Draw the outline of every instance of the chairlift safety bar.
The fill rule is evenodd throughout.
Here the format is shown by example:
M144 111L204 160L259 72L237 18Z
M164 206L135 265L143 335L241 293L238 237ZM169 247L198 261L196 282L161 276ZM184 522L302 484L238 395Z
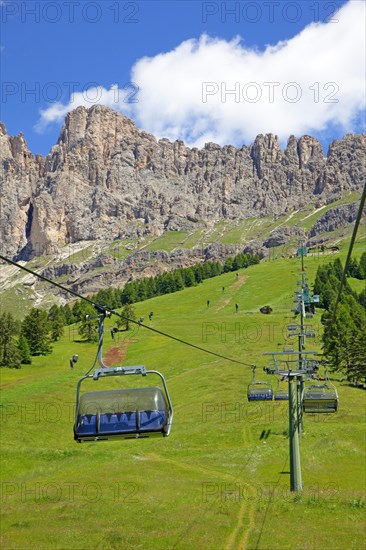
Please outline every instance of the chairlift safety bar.
M290 355L288 354L297 355L318 355L318 352L312 351L293 351L291 352L265 352L261 355L271 356L280 355Z
M105 368L95 369L92 376L94 380L98 380L100 378L98 377L113 376L125 375L132 374L140 374L145 377L147 373L146 367L143 365L139 365L137 366L122 366L109 368Z

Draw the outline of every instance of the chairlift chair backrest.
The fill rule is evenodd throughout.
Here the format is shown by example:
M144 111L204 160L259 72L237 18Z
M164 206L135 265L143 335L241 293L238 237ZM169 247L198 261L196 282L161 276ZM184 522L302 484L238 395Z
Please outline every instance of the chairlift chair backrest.
M337 390L333 385L325 384L313 384L305 389L303 400L303 411L306 413L329 413L336 412L338 408L338 402L339 402Z
M173 410L164 378L158 371L148 371L141 365L140 367L121 367L105 369L97 369L93 374L85 376L79 381L77 392L76 413L74 429L74 439L79 442L153 437L169 435L173 417ZM164 392L158 387L147 387L96 391L80 394L81 383L86 379L91 378L95 380L110 376L121 376L127 374L139 374L143 376L154 374L159 376L163 384Z
M273 399L273 392L271 384L267 382L255 382L248 385L247 393L248 401L265 401Z
M257 367L254 364L252 367L253 375L252 382L248 385L247 390L247 395L248 401L265 401L273 399L273 392L271 384L269 382L261 381L257 381L255 373Z
M281 385L280 380L278 380L278 385L276 390L274 394L274 400L279 401L287 401L289 400L289 396L288 387L289 386Z

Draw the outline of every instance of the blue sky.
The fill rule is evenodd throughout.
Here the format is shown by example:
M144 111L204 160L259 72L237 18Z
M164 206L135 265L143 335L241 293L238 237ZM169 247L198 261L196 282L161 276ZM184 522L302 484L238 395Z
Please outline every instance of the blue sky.
M291 133L297 136L307 133L317 136L327 152L328 143L350 131L364 131L364 2L358 0L330 2L273 0L232 2L160 1L135 2L112 0L95 1L0 0L1 20L1 68L2 90L0 118L12 136L23 131L31 152L46 154L56 141L66 112L80 104L90 106L95 102L106 104L131 117L139 127L158 136L184 140L190 145L201 146L208 141L239 146L251 143L258 133L272 132L279 135L283 144Z

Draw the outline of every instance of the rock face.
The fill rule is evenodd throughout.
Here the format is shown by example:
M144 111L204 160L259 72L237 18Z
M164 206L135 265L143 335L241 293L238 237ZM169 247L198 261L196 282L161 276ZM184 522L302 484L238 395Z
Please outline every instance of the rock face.
M176 249L169 253L163 250L153 251L144 250L133 252L124 260L119 260L107 254L99 254L92 263L84 262L79 265L68 263L47 267L40 272L42 276L52 279L62 276L69 275L65 285L77 292L96 292L101 288L113 286L122 286L128 281L154 276L178 268L191 266L201 262L210 261L219 261L223 262L228 255L234 256L240 249L235 245L229 245L214 243L204 247L197 247L190 249ZM97 267L107 267L103 272L93 271Z
M29 238L33 215L33 204L32 200L35 194L37 183L42 179L44 159L32 155L28 149L22 133L16 137L8 137L4 124L0 123L0 155L2 168L0 179L0 241L2 245L2 251L6 254L13 256L25 247Z
M270 248L280 246L285 244L289 241L290 237L295 236L304 238L306 233L304 229L293 227L284 226L277 228L271 232L269 237L263 244L266 248Z
M357 217L359 206L356 202L351 204L346 204L333 207L322 215L317 221L311 229L309 233L310 238L315 236L321 233L333 231L349 223L354 223Z
M166 230L190 229L198 220L210 224L219 220L233 220L270 215L279 215L312 202L318 206L326 204L345 190L361 190L366 176L365 158L366 136L350 134L332 144L325 159L320 143L313 137L289 138L286 149L282 151L277 137L271 134L258 136L250 147L219 146L210 142L201 150L186 147L182 141L171 142L166 139L156 140L154 136L138 129L131 120L109 108L94 105L90 110L80 106L67 116L58 141L47 157L33 156L28 150L23 136L9 137L4 126L0 125L0 145L2 166L0 232L3 253L17 259L29 259L37 255L57 252L58 246L83 240L116 239L140 236L146 234L159 235Z

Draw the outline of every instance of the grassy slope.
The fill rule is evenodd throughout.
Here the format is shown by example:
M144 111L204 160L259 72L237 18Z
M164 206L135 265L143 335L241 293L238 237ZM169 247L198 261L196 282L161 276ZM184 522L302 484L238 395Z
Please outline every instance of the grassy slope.
M161 370L166 377L175 411L172 435L166 439L77 445L72 438L73 406L77 380L92 364L95 349L89 345L72 341L72 332L56 345L52 356L36 358L33 365L16 372L3 369L1 373L2 391L1 447L2 497L1 548L113 549L195 549L242 548L267 550L332 548L338 550L363 548L365 470L364 447L365 423L365 392L337 383L340 396L340 409L336 415L306 415L306 431L301 444L304 495L298 502L289 492L287 422L287 406L277 403L254 405L246 402L246 386L250 379L250 369L199 352L141 329L128 334L130 342L125 364L142 364ZM298 276L298 261L282 259L263 263L240 272L239 282L233 272L210 280L197 287L135 305L139 316L154 310L153 326L235 358L262 366L266 364L261 352L282 349L293 294ZM319 262L330 261L335 257L322 256L307 258L309 280L312 281ZM260 315L257 308L269 303L275 310L271 316ZM68 358L78 352L80 359L73 372L68 369ZM115 347L107 329L105 348ZM272 430L267 440L259 440L263 429ZM318 341L308 344L308 349L319 349ZM316 329L320 323L319 314L312 321ZM346 250L343 246L340 256L344 261ZM361 242L355 250L358 256L362 249ZM241 307L235 316L235 302Z
M144 249L152 251L163 250L170 252L176 248L192 248L196 246L204 247L214 242L218 242L228 245L237 245L239 249L253 239L265 240L274 229L284 225L300 227L309 230L321 215L334 206L359 200L361 194L353 192L340 199L320 209L314 209L313 205L309 205L302 210L284 215L275 220L271 217L257 218L251 218L234 222L224 221L217 222L213 228L203 228L199 223L193 232L181 231L168 231L156 238L149 236L139 240L125 240L109 242L86 242L64 247L65 256L61 259L56 255L45 256L33 259L27 264L30 269L40 269L49 265L56 265L62 263L79 264L85 262L91 262L96 255L103 252L123 261L131 252ZM37 297L31 289L25 288L22 283L17 285L23 294L15 294L13 288L0 289L0 309L6 310L12 308L18 318L22 318L26 312L35 305ZM329 243L340 245L340 243L349 241L353 228L351 224L340 229L320 235ZM296 249L298 241L297 237L293 237L286 245L270 249L269 254L272 258L290 255ZM50 294L40 303L41 307L50 307L54 301ZM38 282L35 288L42 293L47 293L47 286ZM70 275L66 275L57 279L61 283L65 283L70 279ZM363 226L359 233L365 235L365 230ZM102 271L105 268L96 268L93 272ZM14 280L18 275L17 273L10 279Z

